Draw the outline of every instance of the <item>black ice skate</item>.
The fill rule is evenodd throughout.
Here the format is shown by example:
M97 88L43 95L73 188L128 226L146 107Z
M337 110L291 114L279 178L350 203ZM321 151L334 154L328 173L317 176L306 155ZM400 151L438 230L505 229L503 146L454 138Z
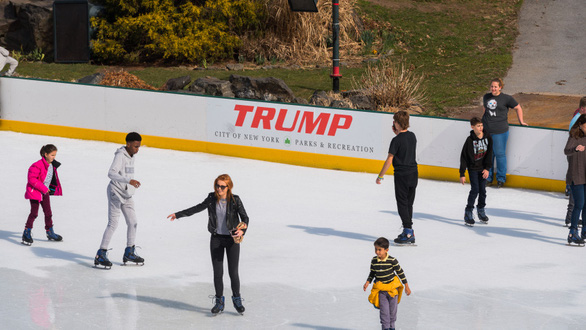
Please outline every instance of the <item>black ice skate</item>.
M52 226L50 229L46 231L47 238L51 241L62 241L62 236L54 233Z
M585 246L585 241L578 235L577 230L576 230L572 228L570 231L570 234L569 234L567 239L568 243L567 245L572 246L581 246L581 247Z
M94 268L99 268L96 266L103 266L104 269L110 269L112 265L112 263L108 260L107 255L107 250L105 249L99 249L94 260Z
M25 228L22 238L22 244L29 246L32 245L33 241L31 232L31 228Z
M471 208L466 208L465 211L464 219L465 221L465 225L472 227L474 226L475 222L473 212Z
M415 238L413 229L404 228L402 233L395 239L394 240L395 245L400 246L407 246L411 245L415 246Z
M240 297L236 297L232 296L233 305L239 314L243 315L245 308L242 303L243 301L244 300Z
M135 247L134 245L126 248L124 253L123 260L123 262L125 266L127 261L133 262L137 265L143 266L144 264L144 259L139 256L135 254Z
M224 296L220 297L214 296L209 296L213 298L212 302L215 304L211 310L212 316L216 316L218 314L223 312L225 305L225 301Z
M489 219L485 212L485 209L483 208L477 208L477 213L480 223L485 224L487 224Z

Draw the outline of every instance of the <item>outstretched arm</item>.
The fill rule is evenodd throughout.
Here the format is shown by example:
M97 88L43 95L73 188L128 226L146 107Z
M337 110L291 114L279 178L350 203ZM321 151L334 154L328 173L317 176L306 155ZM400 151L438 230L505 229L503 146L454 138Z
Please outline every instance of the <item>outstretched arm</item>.
M187 209L168 215L167 218L171 220L172 221L179 218L190 216L197 213L207 209L209 203L210 203L212 194L210 194L203 202Z

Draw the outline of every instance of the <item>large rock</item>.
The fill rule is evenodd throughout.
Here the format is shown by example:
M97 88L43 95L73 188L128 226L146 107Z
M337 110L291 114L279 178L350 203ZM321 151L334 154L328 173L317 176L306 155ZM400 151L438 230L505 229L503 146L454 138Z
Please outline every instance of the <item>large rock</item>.
M331 104L333 100L331 97L329 97L325 91L315 91L311 97L308 104L315 105L329 107Z
M294 103L305 105L309 104L307 100L303 98L299 97L296 97Z
M79 82L77 83L96 85L99 85L102 80L104 76L104 73L100 73L102 72L98 73L95 73L91 75L83 77L76 81Z
M367 110L375 110L374 108L374 104L370 96L363 94L357 94L349 96L349 99L352 103L356 109Z
M346 99L341 99L343 100L333 100L331 104L330 103L330 107L335 108L352 108L352 104L350 100Z
M349 99L353 105L356 109L367 110L374 110L374 104L372 98L363 90L351 90L349 91L345 91L340 94L346 99Z
M268 101L273 101L290 103L295 101L295 96L291 89L280 79L272 77L262 78L257 78L235 75L231 75L229 79L232 85L232 91L237 98L256 99Z
M10 50L22 50L27 53L38 49L42 49L43 53L52 59L54 49L53 26L53 12L52 7L54 1L32 0L0 0L0 45L6 46Z
M190 85L187 90L188 92L196 94L205 95L205 90L203 87L199 86L194 83Z
M244 65L240 63L232 64L234 63L230 63L226 65L226 68L231 71L243 71L244 69Z
M232 85L232 90L236 98L253 99L259 99L258 94L255 89L255 85L250 77L246 77L237 75L231 75L229 79Z
M163 90L172 91L183 90L191 81L191 77L189 76L181 76L183 77L173 78L168 80L163 87Z
M193 92L199 93L203 90L204 94L209 95L216 96L233 97L235 96L231 88L231 84L229 81L221 80L217 78L213 77L206 77L202 78L198 78L188 89Z

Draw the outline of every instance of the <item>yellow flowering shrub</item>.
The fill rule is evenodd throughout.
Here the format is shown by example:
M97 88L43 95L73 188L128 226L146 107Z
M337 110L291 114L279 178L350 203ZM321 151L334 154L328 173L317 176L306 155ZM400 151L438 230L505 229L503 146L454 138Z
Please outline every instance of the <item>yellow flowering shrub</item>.
M97 60L110 63L151 62L162 60L168 62L199 63L203 61L211 61L233 57L241 42L238 34L257 28L264 11L261 1L252 0L183 0L101 0L105 10L104 15L92 18L91 23L96 32L92 45L94 56Z

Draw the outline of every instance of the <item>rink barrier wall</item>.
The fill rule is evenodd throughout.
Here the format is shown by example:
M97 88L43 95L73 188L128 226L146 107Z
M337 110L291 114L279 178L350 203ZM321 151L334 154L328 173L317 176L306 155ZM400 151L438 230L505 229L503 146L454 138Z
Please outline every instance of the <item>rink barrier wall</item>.
M361 172L378 173L384 161L337 156L319 155L309 153L274 150L264 148L246 147L217 143L208 143L199 141L143 135L143 144L151 147L184 151L199 152L245 158L319 168L343 170ZM71 127L13 121L0 119L0 130L28 133L79 139L103 141L116 143L124 140L126 133L103 131ZM550 191L565 191L565 182L557 180L525 177L516 175L507 175L507 186ZM419 164L419 177L436 180L451 181L459 177L459 169ZM392 168L387 174L392 174Z
M0 130L121 143L128 131L139 131L144 138L143 144L151 147L208 153L322 168L374 173L378 173L387 155L388 144L394 135L389 128L392 124L392 114L376 112L297 105L162 92L158 92L17 78L0 78ZM566 162L562 150L567 138L567 131L511 126L508 150L509 170L506 186L552 191L563 191ZM410 129L417 135L420 178L454 181L458 180L459 154L470 129L468 121L420 116L412 116ZM339 146L357 146L370 152L359 157L348 150L317 149L315 145L283 145L284 139L306 143ZM298 131L292 130L283 133L275 128L280 124L274 119L284 113L286 118L280 123L282 131L298 121L286 120L295 113L302 117ZM276 147L270 144L242 139L245 135L266 137L282 143ZM322 128L320 118L330 120ZM165 115L164 121L157 116L162 111ZM35 90L35 97L31 95L30 90ZM304 118L309 124L303 125Z

